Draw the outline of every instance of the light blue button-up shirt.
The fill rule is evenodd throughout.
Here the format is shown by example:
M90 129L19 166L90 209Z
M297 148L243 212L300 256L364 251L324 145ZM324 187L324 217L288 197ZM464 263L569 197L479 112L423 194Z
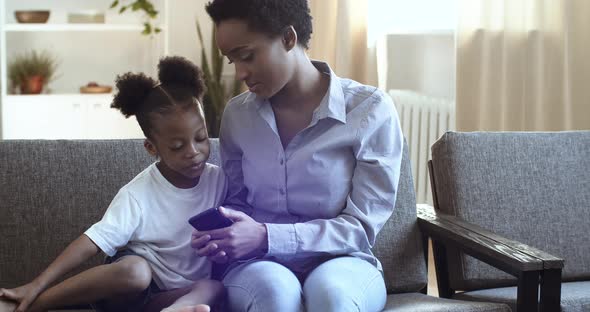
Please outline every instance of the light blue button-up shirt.
M378 233L393 211L400 172L403 138L397 113L390 98L377 88L360 84L354 81L337 77L325 63L313 62L320 71L330 75L329 89L314 113L310 125L296 135L284 150L278 133L275 117L269 101L247 92L232 99L226 107L222 121L220 139L222 166L228 178L229 189L226 206L246 211L257 221L267 224L269 250L266 257L283 264L296 272L305 272L322 262L336 256L349 255L365 259L381 270L381 265L371 252Z

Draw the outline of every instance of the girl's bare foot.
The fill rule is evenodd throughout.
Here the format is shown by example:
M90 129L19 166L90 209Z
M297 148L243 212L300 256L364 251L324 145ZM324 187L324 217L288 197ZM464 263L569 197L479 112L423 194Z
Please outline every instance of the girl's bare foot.
M17 303L13 301L9 301L4 299L0 299L0 312L13 312L17 307ZM197 311L201 312L201 310L200 310ZM202 310L202 311L206 311L204 310Z
M200 304L201 305L183 307L177 308L167 308L163 310L161 311L163 312L210 312L210 308L208 305ZM5 312L3 311L0 310L0 312Z

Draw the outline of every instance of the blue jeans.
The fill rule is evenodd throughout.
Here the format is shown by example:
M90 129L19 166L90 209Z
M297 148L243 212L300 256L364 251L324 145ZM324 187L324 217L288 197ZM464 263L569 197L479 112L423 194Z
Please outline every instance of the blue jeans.
M328 312L361 311L371 312L380 311L384 308L386 300L386 290L382 274L376 268L366 261L352 257L340 257L325 262L313 270L307 277L302 285L297 276L290 270L278 263L266 260L260 260L243 264L232 269L224 276L223 283L227 289L228 311L271 311L298 312L305 311L312 312L317 311Z

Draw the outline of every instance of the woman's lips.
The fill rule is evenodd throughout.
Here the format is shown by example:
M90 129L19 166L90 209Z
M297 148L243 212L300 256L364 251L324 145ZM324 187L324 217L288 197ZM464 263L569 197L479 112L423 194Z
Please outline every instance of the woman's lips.
M255 83L253 84L247 84L250 92L256 93L256 91L260 89L260 83Z

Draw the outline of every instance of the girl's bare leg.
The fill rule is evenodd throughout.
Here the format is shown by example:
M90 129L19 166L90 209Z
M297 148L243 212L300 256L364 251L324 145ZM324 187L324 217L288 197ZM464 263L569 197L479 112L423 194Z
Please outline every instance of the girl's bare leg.
M167 309L161 311L163 312L210 312L211 310L209 306L208 305L204 305L200 304L202 305L193 306L183 307L176 309Z
M13 312L17 307L18 306L16 302L11 301L3 299L0 299L0 312Z
M145 312L165 311L168 312L206 312L210 310L209 306L213 305L223 297L224 293L224 287L219 281L211 280L198 280L193 286L175 290L163 292L156 295L150 302Z
M139 294L148 287L151 281L151 269L146 261L142 257L130 255L120 258L120 260L114 263L97 266L72 277L44 291L33 303L28 310L31 312L39 312L48 310L52 308L69 305L83 304L87 304L108 298L116 298L124 295L127 301L133 296Z

